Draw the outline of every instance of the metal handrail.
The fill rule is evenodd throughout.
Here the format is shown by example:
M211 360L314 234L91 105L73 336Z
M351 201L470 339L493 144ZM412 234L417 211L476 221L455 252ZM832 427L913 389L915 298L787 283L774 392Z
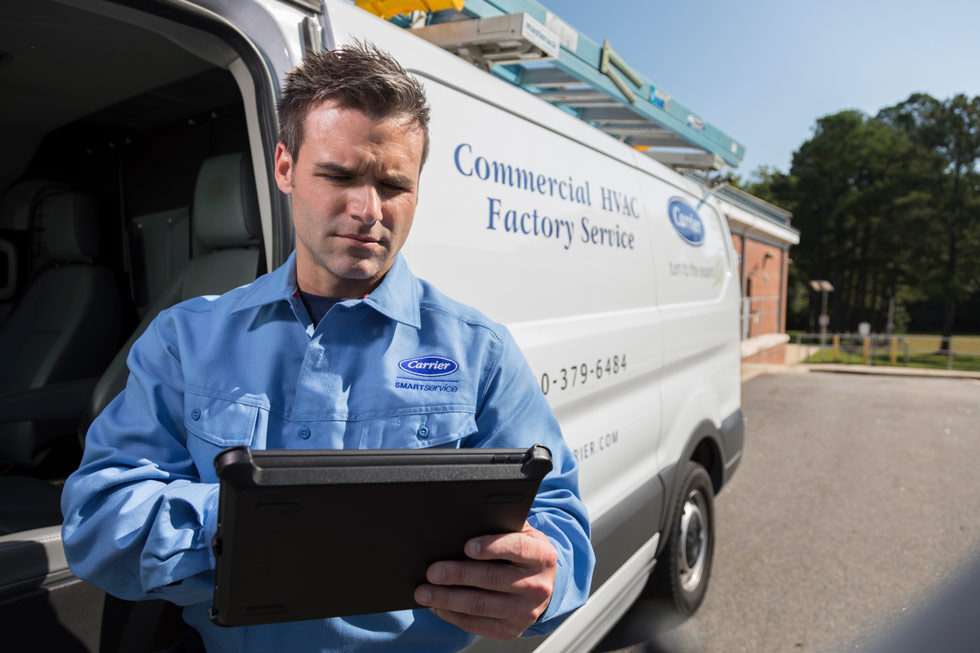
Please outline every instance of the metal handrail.
M740 309L740 320L742 327L742 339L748 339L751 331L751 319L765 316L774 315L778 316L781 312L780 308L770 311L752 311L752 302L776 301L780 301L781 297L776 296L770 297L743 297Z

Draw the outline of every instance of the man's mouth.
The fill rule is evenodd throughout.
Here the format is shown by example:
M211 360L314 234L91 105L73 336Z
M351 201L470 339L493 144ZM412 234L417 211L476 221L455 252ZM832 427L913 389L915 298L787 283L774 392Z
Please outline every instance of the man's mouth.
M350 242L355 245L368 246L374 244L378 244L380 240L365 235L355 234L338 234L337 237Z

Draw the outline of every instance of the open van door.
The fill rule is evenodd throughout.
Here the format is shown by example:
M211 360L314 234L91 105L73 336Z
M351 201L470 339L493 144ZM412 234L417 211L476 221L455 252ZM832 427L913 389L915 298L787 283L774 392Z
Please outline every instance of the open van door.
M0 164L0 266L0 355L5 367L0 384L0 622L4 649L67 651L152 651L170 646L186 627L176 606L162 601L124 602L75 577L67 567L61 542L60 492L66 477L78 467L87 424L125 385L128 346L158 311L190 295L220 293L247 282L284 261L293 247L287 200L276 192L271 162L277 139L275 108L279 70L292 68L295 45L286 48L282 33L267 28L270 17L255 4L183 1L20 0L5 3L0 31L0 128L8 154ZM216 242L207 226L225 209L227 196L201 192L208 185L242 190L242 212L253 216L235 239ZM298 26L318 16L297 6L283 6L274 18ZM92 276L100 282L81 286L79 280Z

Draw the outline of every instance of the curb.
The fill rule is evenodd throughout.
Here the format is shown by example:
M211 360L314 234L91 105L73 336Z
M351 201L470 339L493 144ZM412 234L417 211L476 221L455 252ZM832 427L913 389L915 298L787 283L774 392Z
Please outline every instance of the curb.
M758 376L765 374L793 374L808 373L810 370L801 365L788 365L752 363L747 363L741 365L741 382L744 383Z
M945 378L974 379L980 380L980 371L945 370L921 368L881 366L831 364L801 364L796 367L804 368L808 372L845 373L854 374L899 376Z
M883 366L873 366L845 364L801 364L791 365L757 364L743 364L741 368L741 382L744 383L756 377L764 374L819 373L832 373L895 376L922 378L950 378L980 380L980 371L940 370L921 368L910 368Z

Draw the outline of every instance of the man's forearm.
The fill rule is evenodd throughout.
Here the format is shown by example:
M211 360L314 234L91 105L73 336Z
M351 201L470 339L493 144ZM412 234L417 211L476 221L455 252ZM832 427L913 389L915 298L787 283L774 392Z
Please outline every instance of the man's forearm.
M66 518L63 528L63 539L67 558L74 574L124 599L162 598L184 605L210 600L213 593L213 560L209 543L217 521L218 486L173 476L153 465L132 468L83 466L66 484L63 507Z
M133 346L128 361L130 373L125 390L97 417L88 431L81 467L68 478L62 495L63 539L68 562L74 573L115 595L127 599L164 598L179 604L191 604L209 600L213 593L213 561L209 544L217 523L218 484L201 482L200 473L186 446L187 435L183 424L184 395L183 380L173 331L162 313Z

